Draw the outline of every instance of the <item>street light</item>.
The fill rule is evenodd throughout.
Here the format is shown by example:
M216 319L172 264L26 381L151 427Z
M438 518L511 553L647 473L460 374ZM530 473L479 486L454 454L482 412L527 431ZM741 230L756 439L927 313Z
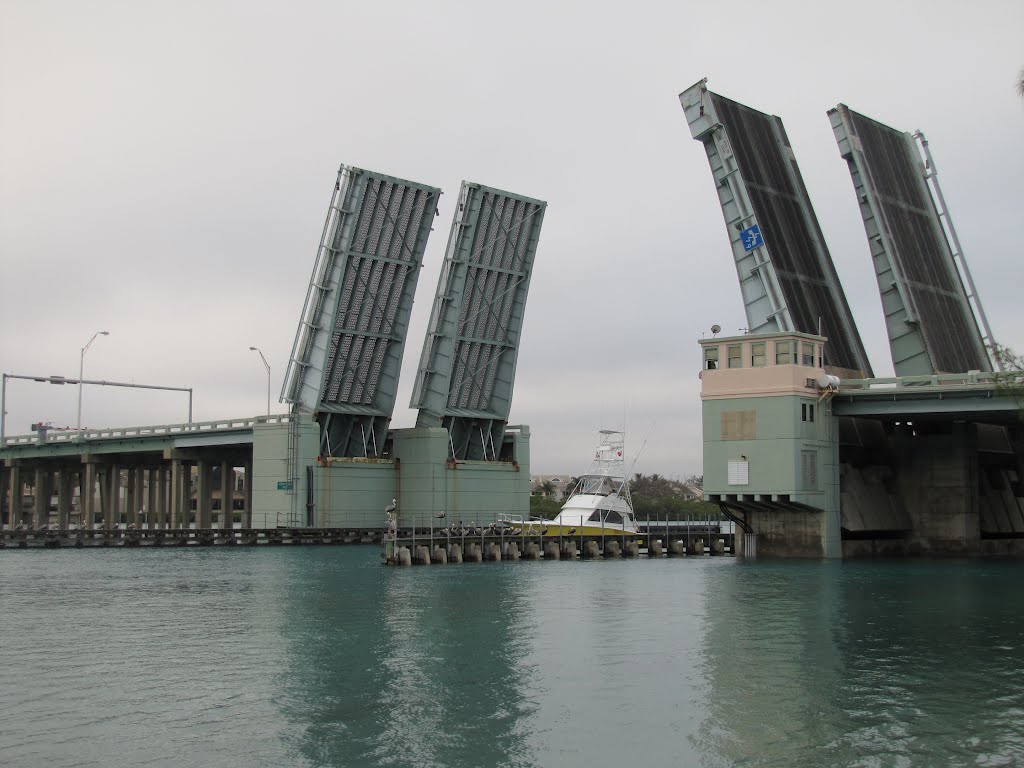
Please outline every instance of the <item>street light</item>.
M92 336L87 344L81 349L78 391L78 404L76 424L76 432L79 439L81 439L81 426L82 396L83 392L82 385L82 381L84 370L84 356L99 335L109 335L109 331L98 331Z
M260 349L255 346L250 346L250 351L256 351L259 355L266 369L267 375L267 416L270 416L271 403L271 369L265 357Z

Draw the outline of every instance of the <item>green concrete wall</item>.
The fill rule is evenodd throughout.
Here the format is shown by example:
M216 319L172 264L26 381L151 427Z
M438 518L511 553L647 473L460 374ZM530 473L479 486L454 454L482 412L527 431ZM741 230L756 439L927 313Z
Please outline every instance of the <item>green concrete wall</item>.
M809 556L809 540L818 541L818 557L840 557L838 430L827 404L814 396L776 395L772 396L712 399L703 401L704 473L704 494L749 501L773 501L781 497L822 510L824 514L820 520L805 519L807 530L801 528L800 515L788 512L777 519L763 518L764 532L756 526L759 554L785 554ZM722 413L751 410L755 415L754 433L744 435L745 439L722 439ZM748 484L729 485L727 464L744 458L748 463ZM803 477L802 454L809 451L814 453L816 485L808 488ZM768 539L771 530L770 538L782 543L788 536L795 549L788 552L785 545L774 551ZM802 420L803 408L812 406L815 414L814 422Z
M325 466L318 466L315 478L317 507L315 517L317 527L381 528L385 525L385 509L393 499L398 499L398 464L393 460L382 459L370 460L351 459L347 460L333 460Z
M815 397L773 396L726 399L705 401L703 406L704 468L704 493L727 494L787 494L793 500L823 509L837 481L833 476L836 464L832 449L835 442L835 425ZM723 440L721 432L722 413L728 411L754 411L756 415L756 437L745 440ZM809 450L817 454L817 490L804 488L801 479L801 453ZM729 460L739 460L745 455L749 464L749 484L745 486L728 485L727 469ZM815 406L815 422L801 422L801 404Z
M306 519L306 466L315 466L319 448L319 427L309 414L297 414L293 416L296 436L295 476L291 490L278 487L290 479L288 462L289 424L256 424L253 428L252 526L256 528L303 526Z
M490 523L503 514L526 517L529 511L529 484L528 429L514 434L516 462L448 461L449 447L447 430L440 428L419 428L394 431L394 453L400 463L399 525L427 527L432 523L440 525L476 522L480 524ZM433 517L436 512L445 512L445 518Z
M278 489L278 483L288 481L288 425L260 425L254 433L253 522L254 527L304 526L306 522L306 466L314 466L314 526L321 527L381 528L385 523L385 507L396 498L399 526L440 527L460 522L486 524L505 514L526 518L529 513L529 431L527 427L512 428L508 434L512 438L514 462L450 462L448 432L442 428L421 428L393 430L392 459L335 459L323 464L318 463L319 427L306 415L299 417L295 493ZM435 516L444 511L445 518Z

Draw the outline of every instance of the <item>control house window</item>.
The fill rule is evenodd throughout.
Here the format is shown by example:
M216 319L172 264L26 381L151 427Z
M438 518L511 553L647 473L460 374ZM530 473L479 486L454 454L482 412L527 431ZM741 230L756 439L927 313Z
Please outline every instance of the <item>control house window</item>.
M766 346L765 342L757 342L751 344L751 367L762 367L766 366Z
M776 365L796 364L796 357L795 342L787 341L775 341Z
M705 364L704 366L706 370L714 370L718 369L719 350L718 347L705 347Z
M801 364L808 367L814 367L814 348L813 344L806 342L801 343L802 357Z
M737 368L742 367L741 345L730 345L727 347L728 359L728 368Z

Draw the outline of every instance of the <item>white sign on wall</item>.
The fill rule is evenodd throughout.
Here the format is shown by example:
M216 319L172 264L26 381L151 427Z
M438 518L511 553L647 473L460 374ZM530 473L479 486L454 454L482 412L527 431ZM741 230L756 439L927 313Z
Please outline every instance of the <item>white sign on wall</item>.
M728 463L728 485L745 485L749 484L749 462L745 460L730 460Z

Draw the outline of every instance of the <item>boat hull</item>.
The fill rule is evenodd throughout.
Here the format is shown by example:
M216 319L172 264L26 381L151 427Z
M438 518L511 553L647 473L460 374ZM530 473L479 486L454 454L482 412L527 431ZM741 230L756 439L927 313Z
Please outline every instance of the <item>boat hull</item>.
M628 539L636 538L641 535L636 532L608 526L603 527L590 525L566 525L552 524L545 527L544 537L612 537L617 538L624 537Z

